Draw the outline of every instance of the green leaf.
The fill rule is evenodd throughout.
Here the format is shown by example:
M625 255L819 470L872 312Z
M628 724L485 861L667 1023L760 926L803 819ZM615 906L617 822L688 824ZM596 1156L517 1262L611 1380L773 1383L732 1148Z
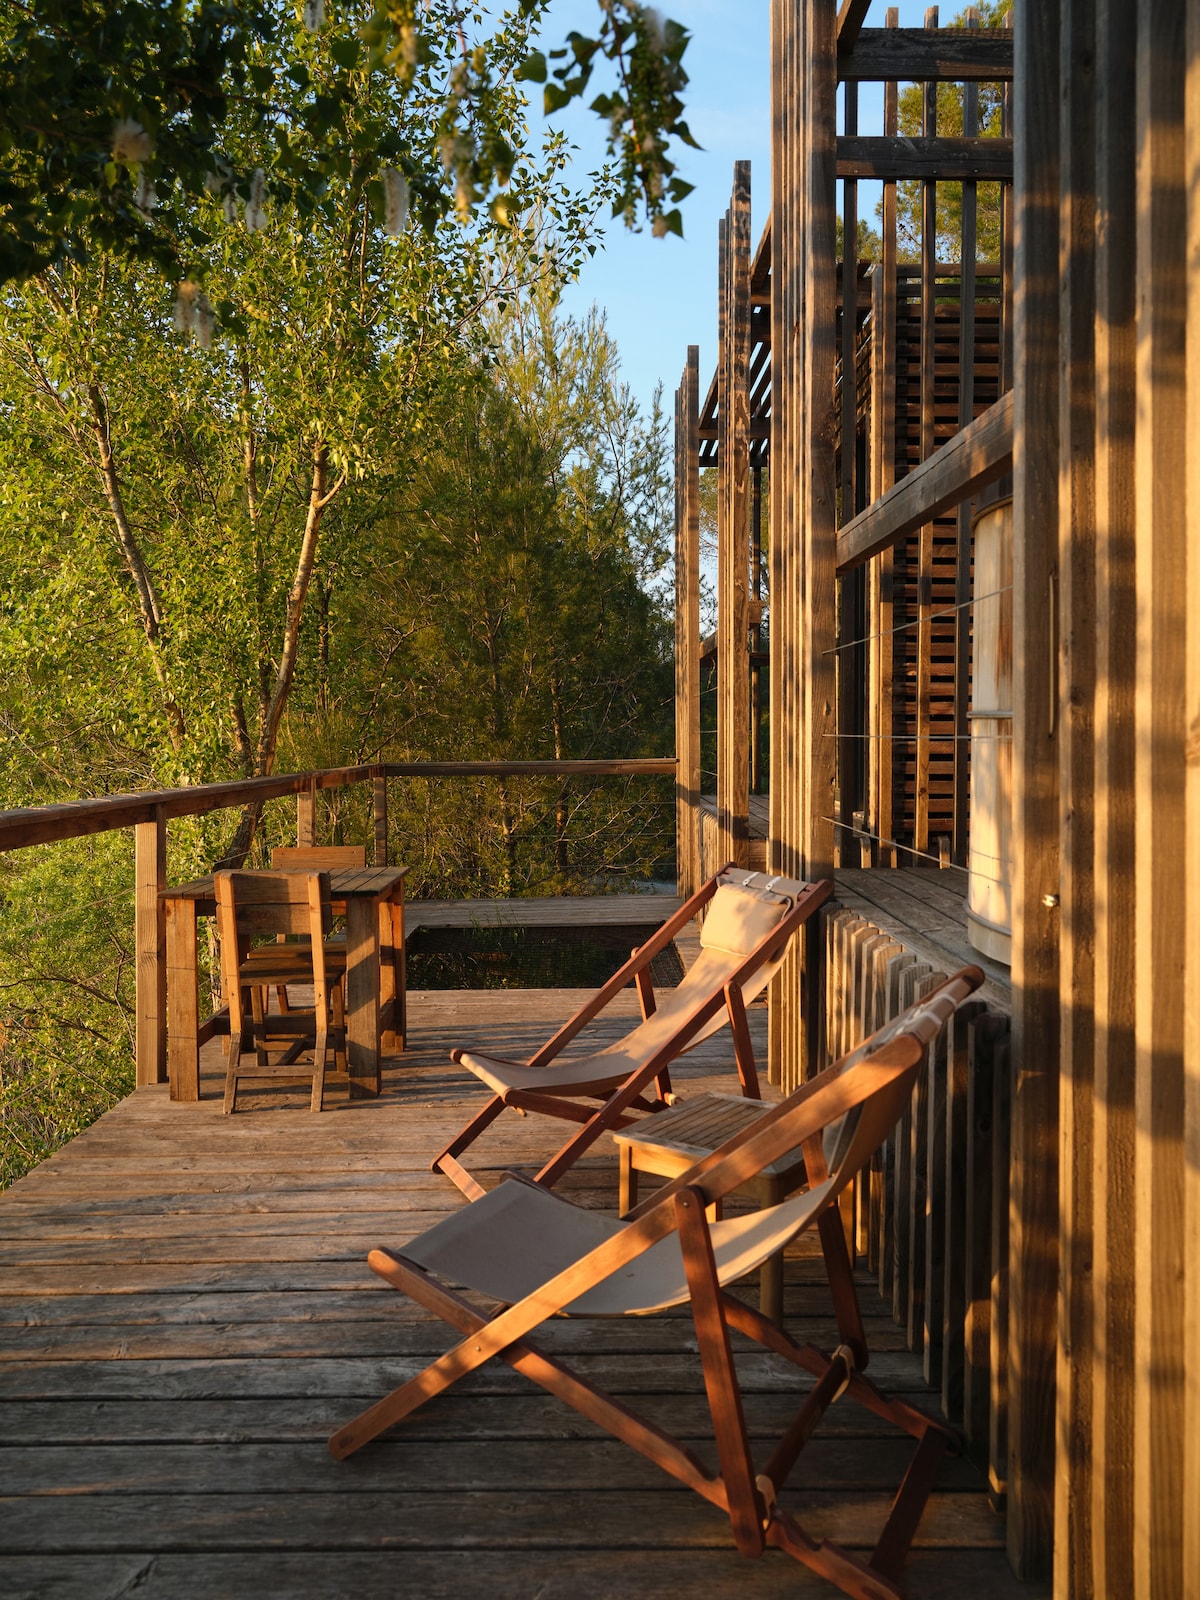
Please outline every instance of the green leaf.
M544 83L547 76L547 63L545 55L539 51L534 51L519 65L514 74L515 80Z

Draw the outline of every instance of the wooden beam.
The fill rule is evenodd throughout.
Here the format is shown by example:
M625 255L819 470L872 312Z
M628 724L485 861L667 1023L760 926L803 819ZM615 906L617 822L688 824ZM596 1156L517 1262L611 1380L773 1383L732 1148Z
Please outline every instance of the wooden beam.
M1011 390L945 444L838 532L837 561L839 574L853 569L971 497L982 488L1011 470L1013 462L1013 398Z
M837 177L889 180L963 181L970 180L1011 182L1013 175L1013 141L1007 138L917 137L841 137L837 139Z
M854 51L863 30L863 25L870 9L871 0L841 0L837 21L837 50L839 55Z
M841 81L899 81L1009 82L1013 75L1013 54L1012 33L1001 29L982 29L972 32L961 29L910 29L862 29L850 53L839 47L838 71Z

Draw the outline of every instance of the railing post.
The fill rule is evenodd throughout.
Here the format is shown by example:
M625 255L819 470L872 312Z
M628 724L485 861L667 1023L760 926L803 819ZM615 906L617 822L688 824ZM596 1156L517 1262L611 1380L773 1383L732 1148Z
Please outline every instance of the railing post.
M166 887L166 823L163 808L157 805L153 819L135 825L136 1087L165 1082L167 1077L165 909L159 892Z
M315 809L316 787L315 780L311 780L302 790L298 791L296 799L297 807L296 842L298 848L312 848L315 844Z
M374 862L376 866L386 866L388 862L387 778L383 768L375 768L372 775L373 791L374 851Z

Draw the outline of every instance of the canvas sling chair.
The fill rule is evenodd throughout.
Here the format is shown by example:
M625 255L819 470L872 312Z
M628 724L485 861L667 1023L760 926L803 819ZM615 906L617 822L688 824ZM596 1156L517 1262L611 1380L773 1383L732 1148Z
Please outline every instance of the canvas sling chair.
M536 1054L524 1063L457 1048L450 1055L491 1089L493 1096L432 1161L473 1201L486 1192L458 1159L507 1106L576 1122L580 1130L537 1172L536 1181L550 1187L605 1131L626 1126L639 1114L656 1111L671 1103L670 1063L729 1022L743 1094L761 1098L745 1008L777 972L791 938L833 891L829 879L811 884L758 872L744 871L729 865L703 885ZM643 1020L618 1041L594 1053L559 1061L560 1052L632 982L636 984ZM656 997L650 977L650 964L704 907L699 956L679 986ZM653 1082L658 1088L652 1099L645 1093Z
M928 1044L984 977L971 965L646 1201L625 1220L582 1208L516 1175L396 1252L377 1248L368 1257L371 1269L462 1334L461 1343L330 1437L330 1454L341 1460L496 1356L727 1512L739 1551L757 1557L769 1546L782 1549L859 1600L896 1600L900 1570L953 1434L947 1427L877 1389L865 1374L868 1354L838 1199L902 1116ZM663 1428L602 1391L533 1343L530 1336L550 1317L641 1315L690 1301L719 1462L716 1472ZM813 1538L778 1495L827 1408L845 1395L919 1441L873 1552L864 1559L832 1542ZM805 1229L819 1233L840 1343L831 1354L793 1340L781 1328L725 1290ZM811 1374L815 1379L766 1462L754 1462L729 1337L734 1329ZM810 1187L772 1208L713 1222L705 1214L752 1175L796 1148L803 1149ZM464 1287L501 1305L487 1315L453 1286Z

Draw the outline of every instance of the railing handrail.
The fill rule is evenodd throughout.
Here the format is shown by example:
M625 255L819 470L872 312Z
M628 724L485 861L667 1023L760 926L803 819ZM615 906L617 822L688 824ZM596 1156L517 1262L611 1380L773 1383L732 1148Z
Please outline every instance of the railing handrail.
M674 775L678 766L675 757L584 760L420 762L385 762L110 796L0 812L0 850L10 850L222 809L304 792L391 777L454 776L460 777L553 776L633 776Z

